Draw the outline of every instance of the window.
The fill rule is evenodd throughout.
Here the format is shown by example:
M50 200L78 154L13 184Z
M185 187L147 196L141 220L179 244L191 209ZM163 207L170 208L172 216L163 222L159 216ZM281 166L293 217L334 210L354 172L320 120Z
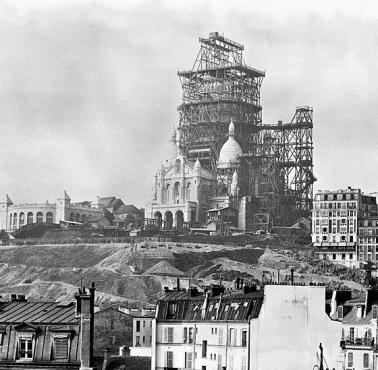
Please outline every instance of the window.
M377 319L377 315L378 311L377 309L378 307L375 305L373 305L372 308L372 317L373 319Z
M32 337L21 337L23 338L19 338L18 356L21 359L32 359L32 352L33 354L32 346L33 348L32 341Z
M246 370L246 357L244 356L242 356L242 363L241 370Z
M192 369L192 359L193 361L192 355L194 355L190 352L185 352L185 369Z
M221 345L223 344L223 328L219 328L218 335L218 344Z
M144 329L145 327L145 323L146 325L145 320L142 321L143 327Z
M143 343L145 343L145 336L143 336L142 339Z
M230 346L234 346L238 345L236 343L236 334L237 334L235 329L234 328L230 328L229 331L229 344Z
M192 327L186 328L188 327L184 327L183 339L183 343L193 344L193 329Z
M207 342L205 339L202 343L202 357L205 358L207 357Z
M369 368L369 354L367 353L366 352L363 356L363 367L365 368Z
M165 327L164 330L164 342L167 343L173 343L173 335L174 337L173 329L175 328L171 327Z
M354 336L355 331L353 327L351 327L350 330L350 341L353 342L354 342L354 338L355 334Z
M357 312L356 314L357 318L362 318L362 306L357 306Z
M243 329L242 332L242 346L245 347L247 346L247 330Z
M113 329L114 329L114 320L111 320L110 324L110 328Z
M54 337L53 344L53 359L56 360L60 360L67 359L68 357L68 336L56 336L58 337Z
M136 336L136 346L140 346L140 336Z
M337 310L337 317L338 319L342 319L343 317L343 306L339 306Z
M136 321L136 332L140 332L140 321Z
M354 353L350 352L348 354L348 362L347 360L348 364L348 367L353 367L353 354Z
M173 352L171 351L167 351L166 354L166 367L169 368L173 368Z
M174 318L176 313L177 304L172 302L169 302L168 306L167 319L172 318Z
M217 370L222 370L222 355L220 354L218 354L218 366Z

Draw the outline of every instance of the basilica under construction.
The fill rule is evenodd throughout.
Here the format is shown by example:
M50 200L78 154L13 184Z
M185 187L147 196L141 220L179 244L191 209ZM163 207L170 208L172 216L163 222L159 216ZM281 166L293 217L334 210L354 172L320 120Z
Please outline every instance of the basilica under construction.
M155 222L159 228L170 230L188 227L200 229L214 227L223 230L233 228L241 231L270 229L274 225L288 225L300 217L309 215L312 205L314 176L313 172L312 107L297 107L291 121L263 124L260 91L265 72L249 67L243 59L244 46L227 38L215 31L206 38L200 38L200 49L192 69L178 72L183 95L179 110L179 122L170 139L170 151L155 175L151 201L145 206L146 217Z

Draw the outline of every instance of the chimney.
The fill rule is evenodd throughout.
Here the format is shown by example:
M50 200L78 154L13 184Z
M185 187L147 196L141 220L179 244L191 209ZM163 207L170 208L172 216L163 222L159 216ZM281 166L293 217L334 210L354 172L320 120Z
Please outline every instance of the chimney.
M77 303L76 314L81 318L80 343L80 352L81 370L93 370L93 352L94 330L94 304L95 292L96 288L94 282L87 293L85 287L79 289L79 293L75 295L75 298Z

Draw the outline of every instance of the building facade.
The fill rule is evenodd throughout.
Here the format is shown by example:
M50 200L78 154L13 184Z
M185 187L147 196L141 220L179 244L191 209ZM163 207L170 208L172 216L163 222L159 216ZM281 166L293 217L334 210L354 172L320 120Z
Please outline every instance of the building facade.
M218 286L206 293L200 293L194 289L187 291L167 291L163 298L159 300L156 318L156 328L153 327L152 369L156 369L241 370L274 370L311 369L320 365L320 342L324 350L324 355L329 367L339 370L343 369L342 352L340 346L341 323L330 319L325 310L325 286L267 285L263 288L249 287L241 287L241 290L225 292L223 288Z
M59 224L60 221L67 221L80 223L84 223L88 217L97 216L101 216L104 212L101 206L97 204L92 206L90 202L85 202L73 203L65 190L63 196L57 200L54 204L47 201L44 203L23 203L17 204L13 203L8 194L3 202L0 202L0 229L8 231L16 230L26 225L36 223L52 223Z
M312 242L320 259L343 265L352 268L359 266L360 256L358 252L359 238L359 225L361 225L361 220L377 215L377 210L376 197L363 194L360 189L353 189L349 186L347 189L335 191L318 191L315 195L312 214Z
M101 356L103 353L105 347L113 354L117 354L120 346L131 346L132 342L132 333L133 317L113 307L109 307L95 313L95 319L94 334L95 332L94 351L95 355Z
M234 226L240 229L246 229L251 217L250 207L248 208L247 203L251 203L251 197L242 196L238 174L241 170L239 161L243 153L241 147L235 138L235 126L231 119L228 136L220 150L217 169L213 172L202 166L199 158L194 162L187 159L183 152L179 134L173 134L170 141L171 148L168 159L162 163L161 167L155 175L155 180L152 195L152 201L146 205L146 217L156 219L159 225L167 229L181 229L185 226L205 226L208 220L208 210L223 209L231 207L237 212L233 216L236 221Z
M94 286L88 290L81 288L76 296L76 302L26 302L25 296L13 296L11 302L0 302L0 338L1 342L0 353L0 368L49 369L93 369L93 328Z

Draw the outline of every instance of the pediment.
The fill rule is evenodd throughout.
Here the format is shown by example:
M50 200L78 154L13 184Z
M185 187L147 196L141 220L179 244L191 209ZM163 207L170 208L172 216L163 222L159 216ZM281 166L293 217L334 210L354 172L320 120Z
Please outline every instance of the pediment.
M28 323L22 323L18 325L13 328L18 332L30 332L34 333L38 331L39 328L35 326Z

